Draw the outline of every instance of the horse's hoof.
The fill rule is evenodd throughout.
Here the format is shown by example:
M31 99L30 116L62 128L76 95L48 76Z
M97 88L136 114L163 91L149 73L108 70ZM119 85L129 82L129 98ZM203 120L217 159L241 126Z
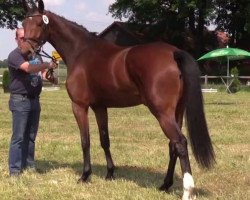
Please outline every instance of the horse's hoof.
M107 175L105 179L105 180L110 181L115 180L115 177L112 175Z
M114 176L115 167L111 167L113 168L108 168L107 174L105 179L108 180L114 180L115 179Z
M79 180L78 179L77 183L84 183L88 182L89 177L91 173L91 171L83 173Z
M84 178L80 177L82 178L78 179L77 184L86 183L88 182L88 178Z
M158 188L160 191L167 192L167 190L164 184Z
M160 191L163 191L168 192L169 188L171 187L173 183L162 183L164 184L160 187L159 188Z
M83 180L81 178L77 180L77 184L79 184L83 183Z

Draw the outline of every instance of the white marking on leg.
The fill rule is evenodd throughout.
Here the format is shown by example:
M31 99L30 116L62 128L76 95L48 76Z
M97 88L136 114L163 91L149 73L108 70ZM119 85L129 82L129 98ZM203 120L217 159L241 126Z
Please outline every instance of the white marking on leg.
M194 182L192 175L188 173L185 173L183 179L183 191L184 189L183 193L182 200L194 200L196 198L194 194L193 196Z

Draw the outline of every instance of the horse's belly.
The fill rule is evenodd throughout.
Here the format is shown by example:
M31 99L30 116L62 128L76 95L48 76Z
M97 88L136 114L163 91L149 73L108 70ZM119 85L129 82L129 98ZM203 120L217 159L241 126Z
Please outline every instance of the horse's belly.
M120 94L115 93L111 94L106 94L102 96L97 97L92 104L95 105L101 105L107 107L126 107L135 106L143 103L141 97L137 94Z

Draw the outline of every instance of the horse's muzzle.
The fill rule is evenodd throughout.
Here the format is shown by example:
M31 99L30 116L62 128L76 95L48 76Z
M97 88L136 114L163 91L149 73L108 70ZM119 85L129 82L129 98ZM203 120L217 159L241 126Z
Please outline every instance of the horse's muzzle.
M34 50L32 46L30 46L32 45L27 42L25 40L20 47L21 53L24 55L26 55L30 53L34 53Z

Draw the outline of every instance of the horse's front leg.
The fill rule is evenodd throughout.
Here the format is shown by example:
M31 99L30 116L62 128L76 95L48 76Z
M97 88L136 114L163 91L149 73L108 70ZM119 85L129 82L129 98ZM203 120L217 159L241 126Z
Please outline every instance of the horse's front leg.
M107 174L106 179L109 180L113 179L114 177L114 172L115 166L113 162L110 150L110 144L108 128L108 121L107 108L105 107L92 107L93 110L95 114L99 130L100 138L101 145L104 151L106 159L107 165Z
M88 112L88 106L84 106L76 104L77 103L72 102L72 106L73 112L79 127L80 131L81 142L83 154L83 160L84 162L83 167L83 171L81 177L78 182L86 182L92 171L91 172L90 153L90 142L89 131Z

